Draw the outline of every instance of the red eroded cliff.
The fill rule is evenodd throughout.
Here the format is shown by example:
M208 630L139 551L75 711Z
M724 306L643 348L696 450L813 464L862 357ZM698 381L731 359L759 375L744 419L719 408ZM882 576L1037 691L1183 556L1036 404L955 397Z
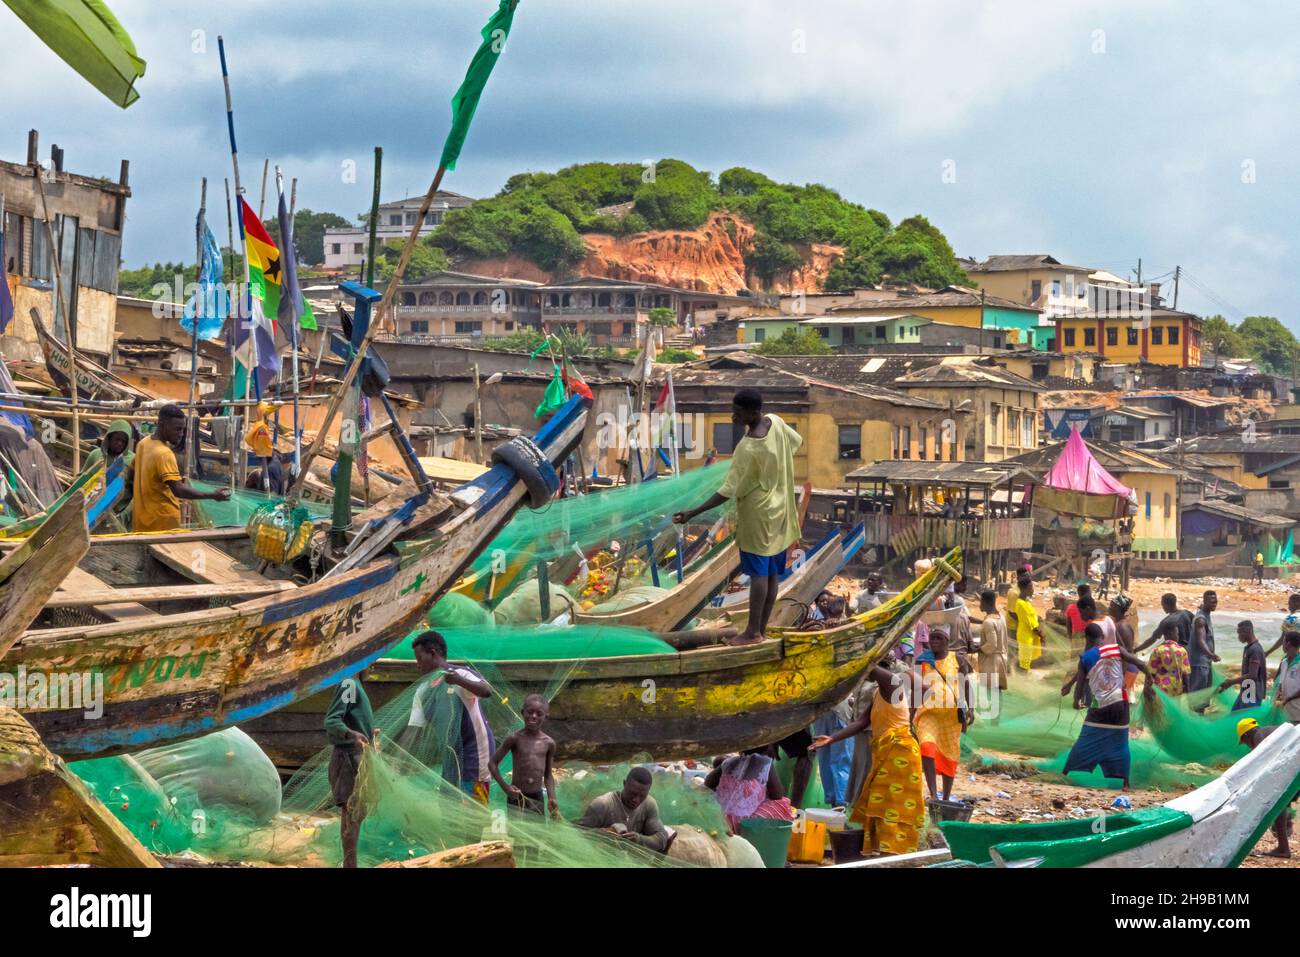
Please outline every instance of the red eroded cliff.
M659 230L622 237L596 233L584 234L589 254L575 269L574 274L662 284L701 291L732 295L757 284L755 277L747 276L742 250L752 236L755 228L746 220L728 212L714 212L703 226L695 230ZM806 264L791 276L778 278L773 291L816 290L829 269L842 254L842 248L827 244L797 246ZM459 270L484 275L513 277L544 282L558 279L522 256L465 260L454 267Z

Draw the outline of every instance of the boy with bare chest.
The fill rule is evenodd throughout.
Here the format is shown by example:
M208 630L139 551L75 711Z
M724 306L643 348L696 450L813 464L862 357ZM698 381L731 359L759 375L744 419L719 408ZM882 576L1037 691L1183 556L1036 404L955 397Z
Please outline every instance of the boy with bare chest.
M524 727L505 738L491 760L491 774L506 793L510 805L521 810L543 814L543 787L551 815L558 815L553 767L555 748L555 741L541 730L548 713L548 704L540 695L532 694L525 697L522 713ZM504 780L499 765L508 753L512 760L511 784Z

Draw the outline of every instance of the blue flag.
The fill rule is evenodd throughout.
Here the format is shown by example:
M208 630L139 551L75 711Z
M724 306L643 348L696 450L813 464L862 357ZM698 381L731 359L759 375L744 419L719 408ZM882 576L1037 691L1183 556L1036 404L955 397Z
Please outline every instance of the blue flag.
M3 230L3 223L0 223L0 334L3 334L14 314L14 305L8 284L7 273L8 268L5 253L5 240Z
M203 235L203 251L195 295L186 303L181 323L182 329L195 336L195 318L197 314L197 337L205 340L219 338L224 322L231 312L229 296L223 281L222 257L216 240L207 224L201 218L199 226Z

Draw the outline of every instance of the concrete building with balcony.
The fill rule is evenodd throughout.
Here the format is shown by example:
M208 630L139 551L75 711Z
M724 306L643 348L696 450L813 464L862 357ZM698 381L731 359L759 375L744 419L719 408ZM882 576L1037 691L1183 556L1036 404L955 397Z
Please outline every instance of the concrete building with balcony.
M369 238L368 214L363 216L361 225L353 227L326 227L324 239L325 267L331 269L353 269L359 267L367 257ZM376 231L378 247L393 239L405 240L415 224L423 200L421 196L380 204ZM439 190L421 228L420 235L424 237L436 231L450 211L472 205L475 200L454 192Z
M1192 314L1157 305L1149 308L1141 306L1081 312L1055 319L1057 351L1098 353L1104 363L1135 365L1143 362L1182 368L1199 368L1201 364L1201 319Z
M446 270L416 282L399 285L389 324L399 338L423 339L472 345L477 341L507 336L527 327L539 327L541 319L541 284L526 280L492 277Z
M123 159L117 181L66 172L63 151L54 145L47 169L38 165L38 134L29 132L26 163L0 161L0 196L4 197L5 262L2 269L14 303L14 317L0 338L0 349L9 360L41 361L43 357L31 312L36 309L45 328L61 341L67 338L70 314L77 350L106 365L113 347L118 299L117 290L126 203L131 194L128 182L129 163ZM55 301L56 261L63 288Z
M722 295L653 283L646 283L601 277L582 277L569 281L553 283L541 287L541 318L552 331L563 329L587 336L596 346L635 347L642 341L644 328L653 309L671 309L677 327L686 327L689 323L714 322L720 312L726 319L734 308L738 313L749 308L751 301L748 297Z

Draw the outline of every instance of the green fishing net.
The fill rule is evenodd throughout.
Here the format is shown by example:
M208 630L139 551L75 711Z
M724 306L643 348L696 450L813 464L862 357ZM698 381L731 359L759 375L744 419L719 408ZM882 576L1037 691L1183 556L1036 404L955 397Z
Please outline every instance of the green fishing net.
M476 666L495 661L570 659L579 663L585 659L647 654L673 653L674 648L647 630L620 626L586 625L559 627L498 625L488 630L476 626L437 628L447 641L449 659L473 662ZM386 653L385 657L413 661L411 643L420 630L412 632Z
M247 526L249 521L259 510L272 509L284 502L283 497L249 489L233 489L229 501L198 500L193 503L201 516L204 524L212 527ZM314 519L329 517L330 505L303 500L296 507L302 509L307 517ZM227 486L197 481L191 482L197 489L210 492Z
M1215 690L1224 676L1215 670L1210 689L1171 698L1159 689L1151 706L1135 688L1130 745L1132 785L1145 788L1170 789L1208 782L1247 752L1236 738L1236 723L1244 717L1254 717L1263 725L1281 723L1286 718L1270 703L1234 712L1231 708L1236 699L1236 689L1219 694ZM987 711L977 708L977 719L963 737L964 757L973 757L988 765L1024 758L1042 771L1061 775L1067 757L1082 728L1085 711L1073 709L1072 695L1062 696L1059 689L1076 668L1077 658L1062 633L1048 626L1047 665L1026 674L1017 667L1013 653L1007 690L997 694L995 708ZM1087 774L1071 772L1068 782L1085 787L1117 787L1119 783L1097 771Z

